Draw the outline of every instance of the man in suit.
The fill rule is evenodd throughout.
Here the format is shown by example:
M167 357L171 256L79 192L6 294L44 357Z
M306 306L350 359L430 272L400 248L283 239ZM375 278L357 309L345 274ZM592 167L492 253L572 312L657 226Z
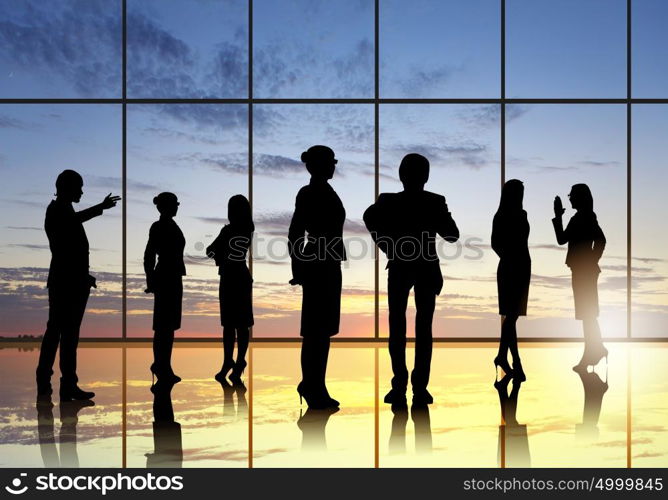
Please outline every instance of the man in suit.
M414 288L416 311L415 342L415 363L411 378L414 405L432 404L433 400L427 389L429 379L432 348L432 323L436 296L440 294L443 281L436 249L435 237L437 233L451 243L459 239L459 231L449 212L444 196L423 190L429 176L429 162L424 156L414 153L404 156L399 168L399 174L404 190L398 193L382 193L374 204L367 209L364 215L365 224L377 245L388 256L389 349L393 368L392 388L383 401L396 406L405 406L408 375L405 356L406 338L406 309L410 289Z
M61 401L92 399L95 393L84 391L78 387L76 369L79 332L91 287L96 287L95 278L89 274L89 245L83 223L102 214L104 210L115 206L120 197L109 194L101 203L76 213L71 203L78 203L83 193L83 178L74 170L64 170L56 180L56 198L48 206L45 219L45 228L52 256L47 283L49 298L49 316L46 330L42 340L38 365L36 372L37 390L39 396L46 396L52 393L50 379L57 349L60 344L60 367L61 373L60 396Z

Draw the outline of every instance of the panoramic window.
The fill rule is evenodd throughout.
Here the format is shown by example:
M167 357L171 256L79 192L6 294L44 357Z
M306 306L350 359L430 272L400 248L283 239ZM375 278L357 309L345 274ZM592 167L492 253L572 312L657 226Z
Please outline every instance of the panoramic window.
M489 243L502 182L516 177L524 182L533 266L527 321L518 326L523 338L578 338L565 248L556 244L551 222L553 197L560 195L570 216L567 194L572 185L585 182L592 188L595 212L607 239L599 283L602 334L606 337L668 337L667 259L661 215L666 211L665 195L668 117L668 45L664 27L668 6L663 0L454 0L403 2L396 1L160 0L0 0L0 171L1 337L42 336L48 315L46 283L50 254L43 226L46 207L53 198L57 174L72 168L84 177L84 193L77 210L98 203L110 192L124 197L119 205L87 225L91 271L97 278L82 328L82 336L101 338L150 338L153 297L147 293L142 259L151 223L159 218L152 198L163 191L177 194L180 204L176 219L186 238L182 337L220 337L217 266L204 252L226 222L228 198L241 193L251 201L255 232L249 259L254 281L254 338L298 339L302 291L288 284L291 277L286 241L297 192L309 179L299 155L314 144L330 145L339 161L332 182L347 211L344 232L349 258L344 264L340 339L387 338L386 257L377 254L361 217L380 192L401 190L397 169L404 154L417 151L430 159L431 173L426 189L444 195L462 236L457 244L438 244L445 283L435 309L434 336L442 339L496 338L499 324L496 282L497 257Z

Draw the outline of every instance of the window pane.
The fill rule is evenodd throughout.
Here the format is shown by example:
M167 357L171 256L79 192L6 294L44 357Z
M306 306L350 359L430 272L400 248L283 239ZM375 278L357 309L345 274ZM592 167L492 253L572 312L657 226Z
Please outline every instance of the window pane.
M633 107L632 222L632 299L633 309L632 336L637 337L668 337L668 291L665 284L668 279L668 237L666 233L664 217L668 210L668 203L665 193L668 182L668 169L665 162L668 157L668 146L665 139L668 128L668 105L639 105Z
M499 0L449 1L434 2L427 0L414 1L409 4L398 0L380 2L380 91L383 98L499 97L500 91L500 5Z
M247 1L240 0L128 0L127 36L128 38L128 96L134 98L246 98L248 75L248 20Z
M610 98L626 96L626 0L592 0L585 2L577 0L507 0L506 25L507 97L542 98Z
M51 256L44 228L45 210L54 197L56 177L65 169L74 169L82 175L84 181L82 201L74 206L77 211L102 202L108 192L121 195L121 111L118 105L39 105L0 105L0 121L3 131L0 137L0 159L4 176L0 188L0 218L3 285L0 291L0 336L43 335L48 316L48 298L46 283ZM119 205L84 224L90 247L90 271L97 279L97 290L92 288L81 330L81 337L119 337L121 333L122 212Z
M186 275L184 283L182 326L177 336L219 336L221 331L219 312L218 290L219 282L218 271L213 260L205 257L205 248L211 243L227 220L227 204L230 197L236 194L248 195L247 116L247 105L176 104L156 105L130 105L128 115L128 336L152 337L152 317L154 296L143 293L146 285L143 267L143 255L151 224L160 217L152 201L162 191L174 192L181 203L175 220L186 238L185 255Z
M51 0L47 2L35 0L0 0L0 98L107 98L120 97L122 84L122 71L121 0Z
M374 7L372 1L346 0L329 1L321 0L293 0L289 2L273 0L256 0L253 7L254 21L254 96L268 98L315 98L372 97L374 85Z
M468 337L497 336L499 325L495 276L497 261L489 247L493 214L498 203L500 175L499 136L499 106L453 105L386 105L381 108L381 167L380 192L395 192L403 190L398 178L398 168L402 158L411 151L422 154L430 160L430 177L425 189L445 196L449 209L460 231L460 240L454 245L437 236L437 245L444 282L443 290L437 299L433 325L434 336L446 337L459 336ZM381 251L380 270L381 309L380 326L381 335L388 336L386 259ZM413 324L414 308L409 304L409 335L414 335Z
M254 262L254 297L255 319L254 336L277 337L294 337L300 335L301 287L291 287L288 283L292 276L286 242L296 196L300 188L309 183L309 175L300 159L301 153L313 144L324 144L331 147L339 161L331 184L341 199L346 211L346 222L343 234L349 259L342 264L343 286L341 309L340 335L348 337L374 337L374 254L371 239L362 221L362 213L373 201L374 194L373 131L373 107L368 105L257 105L254 111L254 121L258 126L254 140L253 194L256 235Z
M554 197L559 194L566 209L563 219L564 227L574 214L567 197L573 184L585 183L590 187L594 200L594 211L607 240L605 250L599 264L601 268L598 284L600 310L599 323L604 338L626 336L626 237L626 108L622 105L537 105L508 108L506 179L518 178L525 184L524 206L531 226L529 242L532 261L532 274L527 320L518 324L519 335L533 337L581 337L583 328L575 319L570 269L565 265L566 247L557 245L552 222Z
M653 98L666 98L668 94L668 34L665 28L668 21L668 3L663 0L637 0L632 2L632 35L633 93L634 97Z

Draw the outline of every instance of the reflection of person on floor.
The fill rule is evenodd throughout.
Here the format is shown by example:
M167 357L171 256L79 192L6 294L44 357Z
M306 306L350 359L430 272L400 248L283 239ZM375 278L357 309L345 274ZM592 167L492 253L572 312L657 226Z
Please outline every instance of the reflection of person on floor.
M153 202L160 214L159 220L153 223L150 229L149 237L144 254L144 267L147 284L146 293L154 293L153 331L154 329L153 347L154 361L149 369L162 382L171 385L182 380L172 371L171 358L175 331L181 328L183 288L182 278L186 273L183 257L185 244L184 235L174 219L178 211L179 204L176 194L164 192L154 198Z
M207 255L214 258L219 270L220 279L219 294L221 324L223 328L223 344L224 358L220 371L213 377L222 384L229 371L232 383L241 383L241 376L247 365L245 358L249 342L249 329L254 323L252 307L252 277L246 262L246 258L254 229L250 204L247 198L242 195L236 195L231 197L228 203L228 215L229 223L222 228L220 233L206 250ZM235 339L237 343L237 360L233 359Z
M389 441L389 451L390 455L401 455L406 453L406 429L408 418L408 410L407 406L399 405L393 405L391 409L393 414L390 438Z
M154 385L154 399L153 410L154 420L153 424L154 452L146 454L147 462L147 468L182 468L183 456L181 426L175 420L171 397L172 384L163 383Z
M411 408L411 417L414 423L415 439L415 450L417 454L426 454L431 453L433 448L429 407L426 405L413 405ZM393 415L391 432L389 443L389 453L392 455L406 454L406 429L408 418L408 410L406 406L398 405L392 405L392 411Z
M50 396L39 396L36 405L38 416L38 439L40 447L40 451L45 467L50 468L79 468L79 461L77 447L77 434L78 414L80 410L86 407L94 406L94 402L90 400L78 400L61 402L60 413L61 427L59 437L60 454L56 448L53 409L53 404Z
M607 381L603 382L597 373L594 372L578 371L583 386L584 394L584 399L582 423L576 425L576 435L580 437L586 437L595 439L598 438L599 432L598 424L602 407L603 398L609 387Z
M95 393L83 390L78 387L77 366L77 350L81 325L91 288L96 286L96 279L89 274L89 244L83 224L116 205L121 198L110 193L101 203L76 213L72 204L79 202L83 193L83 178L74 170L64 170L56 180L56 198L48 206L45 219L45 229L49 242L51 258L47 283L49 299L49 315L46 330L42 340L38 365L36 371L37 393L41 396L49 396L52 392L51 381L52 369L58 348L60 347L60 369L61 373L60 394L61 401L92 399Z
M394 405L406 405L408 374L406 362L406 311L410 290L414 289L416 313L415 326L415 360L411 378L414 404L432 404L433 399L427 388L429 380L432 351L432 324L436 299L442 290L443 278L436 249L436 234L450 242L456 242L459 237L459 231L451 215L444 197L423 189L429 177L430 162L423 156L415 153L404 156L399 167L399 177L403 185L403 191L396 193L382 193L376 202L365 211L363 218L366 226L379 249L388 256L388 280L387 289L389 316L389 349L393 371L392 388L385 396L384 402Z
M531 466L531 462L527 429L526 425L518 423L516 415L519 394L522 382L507 373L501 380L495 382L494 386L498 393L501 411L502 423L499 427L498 447L499 467L517 467L522 468ZM513 385L510 394L508 394L508 385L512 379Z
M557 241L561 245L568 243L566 263L571 270L576 319L582 320L585 346L581 361L573 367L573 371L586 371L587 366L595 366L604 356L607 360L608 352L603 343L597 318L599 314L598 285L597 283L600 272L599 262L606 244L606 240L593 209L593 197L587 184L577 184L572 186L569 196L572 207L576 212L564 230L562 216L565 212L559 195L554 199L554 212L555 216L552 220Z
M243 383L239 383L231 384L225 380L220 383L223 390L223 418L240 420L245 418L248 413L248 406L245 395L247 389ZM237 405L235 409L234 398L235 394L237 397Z
M305 413L301 414L297 422L298 427L302 432L302 451L326 451L327 447L325 430L330 416L339 411L340 408L332 407L321 409L314 409L309 407Z

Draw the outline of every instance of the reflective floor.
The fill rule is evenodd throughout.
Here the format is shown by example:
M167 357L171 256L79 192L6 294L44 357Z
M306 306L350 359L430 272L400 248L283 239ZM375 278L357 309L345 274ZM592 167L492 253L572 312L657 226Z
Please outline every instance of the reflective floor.
M328 372L329 390L342 403L339 412L311 411L300 405L295 387L299 379L299 344L253 344L243 386L222 386L212 379L220 365L222 353L217 344L177 344L173 358L174 369L183 379L169 394L152 395L149 369L152 356L150 344L81 344L79 372L82 386L97 392L93 406L54 402L54 406L35 402L34 371L39 350L36 345L0 348L1 405L0 412L0 467L10 467L520 467L668 467L668 343L622 343L608 343L610 354L607 369L604 362L592 373L577 375L570 368L579 359L581 343L530 343L521 346L528 381L514 386L510 379L494 379L494 344L443 343L435 345L430 388L436 402L427 409L393 410L381 401L390 384L390 360L384 344L333 344Z

